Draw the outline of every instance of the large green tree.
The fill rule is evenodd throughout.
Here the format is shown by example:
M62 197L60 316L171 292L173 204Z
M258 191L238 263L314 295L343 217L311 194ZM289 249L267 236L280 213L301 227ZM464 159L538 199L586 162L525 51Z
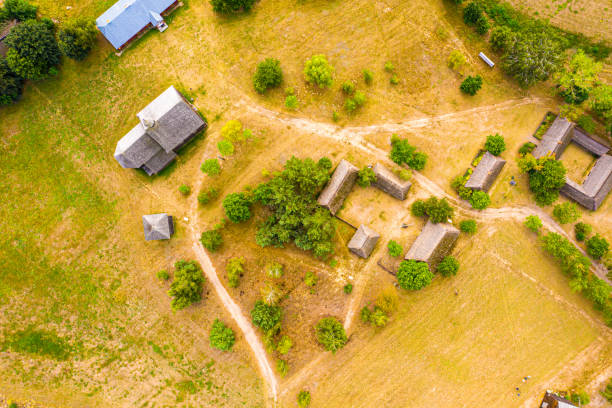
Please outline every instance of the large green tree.
M60 51L53 33L48 28L44 23L34 20L28 20L14 27L4 41L9 48L6 58L8 64L11 70L23 78L36 80L45 78L49 73L51 68L59 64L60 60Z
M324 55L315 55L306 61L304 70L304 74L307 82L315 84L321 88L329 88L333 82L333 74L334 70L333 66L329 63Z
M9 105L18 99L22 91L24 80L20 76L16 74L9 68L8 64L4 58L0 57L0 105Z
M555 78L558 84L560 93L564 98L566 102L580 104L586 99L594 84L597 80L598 74L602 68L602 64L595 61L587 55L582 50L578 50L571 59L568 67L556 75Z
M6 14L6 18L11 19L16 19L20 21L24 21L36 18L37 11L37 7L28 3L27 1L23 0L6 0L4 3L4 13Z
M334 353L345 345L348 340L343 326L335 317L328 317L320 320L315 327L318 342L323 345L326 350Z
M84 59L89 53L96 41L97 31L94 21L82 17L75 19L69 20L61 26L58 32L58 45L62 53L68 57L79 61Z
M430 270L426 262L420 262L413 260L403 260L400 264L397 274L398 282L401 288L408 290L419 290L430 284L433 278L433 274Z
M243 11L250 11L254 4L256 0L211 0L211 4L215 12L223 14L228 14L237 13Z
M174 280L170 287L168 294L173 298L171 304L173 310L179 310L184 308L195 302L201 300L202 293L202 289L205 279L199 265L194 261L185 261L181 260L176 262L175 267Z
M566 170L562 163L549 156L536 159L532 154L528 154L519 160L519 168L529 176L529 183L530 189L534 192L537 204L542 206L549 205L555 202L559 196L560 189L564 186Z

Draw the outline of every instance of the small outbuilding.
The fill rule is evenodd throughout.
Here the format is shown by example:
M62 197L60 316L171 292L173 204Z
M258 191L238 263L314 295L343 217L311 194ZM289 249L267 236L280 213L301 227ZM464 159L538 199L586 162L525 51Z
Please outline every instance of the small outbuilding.
M459 230L450 224L444 223L433 223L429 220L405 256L405 260L412 260L426 262L433 272L440 261L451 252L459 236Z
M506 163L505 159L495 156L487 151L483 156L470 177L465 184L465 187L477 190L488 192L491 187Z
M560 396L549 391L547 391L541 403L540 408L579 408L575 404L568 400Z
M142 216L145 239L146 241L155 240L163 240L170 239L174 232L173 218L165 213L146 215Z
M401 200L405 200L407 194L411 187L411 182L402 180L396 175L381 164L378 163L372 168L376 176L376 180L372 185L395 198Z
M597 159L594 165L585 180L581 185L566 177L566 184L561 188L560 192L567 197L575 201L584 207L593 211L597 210L603 201L612 189L612 156L606 154Z
M535 158L539 158L553 154L555 159L559 159L565 149L572 140L573 134L574 124L561 116L557 116L532 154Z
M358 176L358 168L344 159L340 161L327 185L318 197L318 204L328 209L331 213L335 215L342 205L346 197L352 189Z
M355 233L349 242L348 245L349 250L361 258L365 258L369 257L375 246L380 237L378 233L370 228L362 224Z

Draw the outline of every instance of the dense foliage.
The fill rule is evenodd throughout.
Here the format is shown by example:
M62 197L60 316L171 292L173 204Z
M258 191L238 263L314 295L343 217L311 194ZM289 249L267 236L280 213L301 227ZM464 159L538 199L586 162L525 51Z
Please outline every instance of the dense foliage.
M376 182L376 175L372 169L371 167L365 166L358 173L357 184L362 187L367 187L371 185L371 183Z
M16 19L20 21L24 21L36 18L37 11L37 7L28 3L26 0L6 0L3 7L0 11L0 22L4 19Z
M520 170L527 173L529 177L529 186L531 190L535 195L536 203L541 206L553 204L558 198L560 189L564 186L566 170L561 161L557 161L553 157L547 156L537 159L532 154L528 154L519 160L519 166Z
M400 264L397 274L398 282L401 288L408 290L419 290L430 284L433 278L433 274L426 263L413 260L403 260Z
M483 81L481 75L477 75L473 77L468 75L465 80L461 83L460 88L462 92L473 96L481 89Z
M98 31L97 30L94 21L83 18L69 20L61 26L58 32L58 45L61 52L68 57L79 61L84 59L88 54L95 44Z
M272 305L267 304L261 300L260 300L255 303L254 307L251 312L251 316L253 324L258 327L267 332L279 327L277 326L280 322L282 317L282 310L280 306Z
M478 210L482 210L486 208L490 205L491 200L489 194L484 191L476 190L472 194L469 200L470 204L473 208Z
M426 200L417 200L412 204L411 211L413 215L419 217L428 216L432 223L439 223L446 222L448 219L453 217L454 209L450 206L445 198L441 199L437 199L436 197L431 197Z
M220 174L221 169L220 166L218 159L214 158L210 158L212 159L206 159L202 164L200 170L210 176L214 176Z
M243 11L250 11L256 0L211 0L211 4L214 11L218 13L225 14L237 13Z
M410 145L406 139L400 139L395 133L391 138L391 143L392 147L389 158L399 165L406 164L413 169L418 170L423 170L427 161L427 154L417 151L416 147Z
M23 88L24 80L23 78L16 74L9 68L8 64L4 58L0 56L0 105L8 105L16 101L20 96Z
M398 257L402 255L403 250L402 246L394 240L390 240L388 243L388 251L391 257Z
M559 223L563 224L572 223L579 219L581 215L576 204L571 202L566 202L561 204L555 205L553 211L553 215Z
M348 340L343 326L335 317L328 317L320 320L315 327L317 339L319 343L323 345L326 350L334 353L345 345Z
M452 256L447 256L439 263L437 267L437 271L443 276L447 277L456 275L456 274L459 269L460 265L457 259Z
M215 319L210 332L209 337L210 345L213 347L223 351L230 351L233 346L235 342L235 335L232 329L228 327L222 322L218 319Z
M240 278L244 273L244 264L245 260L241 257L235 257L228 260L226 267L226 271L228 279L228 283L230 287L234 288L238 286Z
M199 265L194 261L186 261L180 260L175 263L175 268L174 279L167 294L172 297L171 305L173 310L179 310L184 308L193 303L201 300L202 293L202 289L205 279Z
M299 408L306 408L310 405L311 397L310 392L308 391L304 390L300 391L297 397L297 400Z
M474 234L477 230L477 224L475 220L471 219L467 220L464 220L460 222L459 227L462 232L470 234Z
M267 58L258 65L253 80L253 84L256 91L261 94L265 93L267 89L277 87L282 83L283 76L279 60L272 58Z
M504 137L498 133L494 135L488 135L484 146L487 151L495 156L499 156L502 152L506 150L506 146Z
M316 85L321 88L327 88L331 86L333 82L333 76L334 68L329 63L324 55L315 55L306 61L304 70L304 74L307 82Z
M26 79L38 80L47 77L53 67L59 64L61 54L54 35L43 22L35 20L28 20L14 27L4 41L9 48L6 56L6 60L10 69L18 75Z
M312 250L317 257L325 257L333 252L333 240L335 229L333 218L328 210L321 207L316 203L317 195L329 179L329 173L331 166L329 159L321 159L318 163L310 159L301 160L292 156L285 164L284 170L276 174L273 179L258 186L254 193L254 199L268 208L273 212L258 229L256 236L256 241L261 247L271 246L282 247L287 243L293 241L297 247L305 251Z
M579 241L584 241L588 235L592 232L592 226L588 224L580 222L580 223L575 224L574 228L576 240Z
M589 93L597 79L598 74L602 68L602 64L595 61L587 55L582 50L578 50L570 60L568 68L560 72L555 78L558 84L560 94L562 95L567 103L579 104L585 101L588 97Z
M537 233L539 230L543 225L541 220L538 216L534 215L529 215L531 216L527 216L525 222L525 226L532 231Z
M596 259L600 259L608 253L609 249L609 244L607 240L603 237L597 234L586 241L587 253L591 256Z
M220 248L223 244L223 240L220 232L216 229L212 229L202 233L200 240L203 246L209 251L214 252Z
M251 218L252 214L250 209L252 202L250 198L245 195L245 193L231 193L226 196L223 201L223 207L226 215L229 220L235 223L239 223L247 220Z

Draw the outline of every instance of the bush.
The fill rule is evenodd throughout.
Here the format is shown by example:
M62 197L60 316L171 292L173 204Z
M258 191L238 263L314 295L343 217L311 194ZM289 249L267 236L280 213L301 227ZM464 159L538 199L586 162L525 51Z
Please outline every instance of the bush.
M266 58L263 62L259 63L253 78L253 84L256 91L261 94L265 93L267 89L278 87L282 83L283 76L279 60L272 58Z
M437 270L441 275L445 277L457 275L456 274L460 266L458 261L452 256L447 256L437 265Z
M227 140L223 139L225 140L220 140L217 144L218 149L220 153L224 156L231 156L234 152L234 146L231 141Z
M448 60L448 65L451 69L456 71L460 71L463 66L466 62L466 57L458 50L453 50L450 54Z
M588 115L582 115L578 118L577 123L577 125L586 131L586 132L591 133L595 132L596 128L596 124L592 117Z
M324 55L315 55L305 62L304 74L308 83L314 84L321 88L331 87L333 81L333 76L334 69L328 62Z
M433 276L427 264L423 262L419 262L412 260L403 260L400 264L397 274L398 282L401 288L408 290L419 290L431 283Z
M588 405L590 401L590 399L587 393L583 390L575 390L577 391L572 391L572 392L569 396L569 400L574 403L580 405L578 406Z
M460 222L459 226L461 231L465 233L472 234L474 234L477 230L477 224L475 220L471 219L467 220L464 220Z
M490 42L493 50L499 52L504 52L510 48L515 40L515 34L509 27L505 26L497 26L492 30L490 38Z
M388 61L387 61L384 66L385 71L390 72L388 73L393 73L395 69L395 68L392 62Z
M586 245L587 253L595 259L600 259L608 253L609 249L609 244L607 240L598 234L597 234L586 241Z
M506 150L506 146L504 137L498 134L493 135L488 135L485 143L485 150L498 157L502 152Z
M358 173L358 175L357 184L362 187L367 187L371 185L371 183L376 182L376 175L372 169L371 167L366 166L361 169Z
M597 87L592 91L590 105L592 110L603 119L612 120L612 85L604 84Z
M270 277L277 279L282 277L284 273L283 266L282 264L275 262L270 263L272 264L267 265L266 270L267 275Z
M186 196L190 194L191 193L191 189L189 186L185 185L180 185L182 186L179 186L178 190L181 194Z
M220 165L218 159L214 158L210 158L212 159L206 159L202 164L200 168L202 172L210 176L214 176L220 174L221 170Z
M341 86L342 91L347 95L352 95L355 91L355 85L354 83L350 81L345 81Z
M445 222L453 216L454 210L448 203L445 198L439 200L435 197L430 197L427 201L420 200L416 200L411 207L411 211L413 215L418 217L429 216L431 221L434 223L438 223Z
M400 139L397 135L393 135L391 141L392 148L390 154L390 158L399 165L406 164L413 169L418 170L423 170L427 161L427 155L421 152L418 152L414 146L410 145L406 139Z
M386 313L380 308L376 306L375 306L370 316L370 323L371 323L376 327L384 327L388 323L388 319L389 319Z
M282 316L282 311L281 307L273 305L269 305L260 300L255 303L255 305L251 313L252 321L255 326L260 328L265 331L270 331L276 327L280 323Z
M479 19L484 16L483 14L484 10L482 5L477 1L472 1L464 8L463 13L463 18L465 23L469 25L476 25Z
M469 76L462 82L460 86L460 90L465 93L473 96L481 89L482 85L482 77L479 75L474 76L476 77Z
M276 367L278 372L281 377L285 377L288 373L288 369L289 369L287 361L280 359L278 359L277 362Z
M210 345L213 347L223 351L230 351L235 343L235 335L232 329L228 327L222 322L218 319L215 319L210 332L209 337Z
M44 23L34 20L28 20L14 27L3 42L9 49L6 55L6 61L11 71L23 78L28 79L37 80L45 78L52 72L52 68L59 64L60 60L60 51L53 33L48 29Z
M572 223L579 219L581 215L576 204L571 202L566 202L561 204L555 205L553 211L553 215L559 223L563 224Z
M241 122L237 120L230 120L225 123L220 132L222 139L232 142L236 142L243 141L244 139L243 127Z
M211 187L206 190L201 191L198 195L197 199L199 203L203 205L207 204L211 201L218 197L218 191L215 187Z
M389 315L393 314L397 309L399 305L399 299L397 291L393 286L386 286L378 295L376 299L376 307L383 311L385 313Z
M605 390L601 392L602 395L607 401L612 403L612 379L611 377L606 386Z
M362 71L364 82L368 85L370 85L372 83L373 79L373 73L369 70L365 69Z
M536 203L541 206L549 205L555 202L559 196L559 191L565 184L565 178L566 170L562 162L548 156L536 159L530 154L528 154L519 160L519 168L529 176L529 184L531 191L535 193Z
M293 343L291 339L287 336L282 336L278 343L277 342L276 350L281 354L287 354L293 346Z
M162 271L158 271L156 275L159 280L167 281L170 277L168 272L165 270L160 270Z
M588 235L592 232L592 226L588 224L580 222L581 223L577 223L574 227L575 235L577 241L584 241Z
M366 99L365 95L362 91L357 91L354 95L354 97L352 98L347 99L345 103L345 108L349 113L353 112L364 104Z
M410 171L406 169L398 169L400 170L396 171L397 175L400 179L404 181L408 181L411 179L412 175L411 171Z
M311 397L310 392L303 390L301 391L300 391L297 397L298 406L301 408L306 408L310 405Z
M370 310L367 306L365 306L361 309L360 314L360 318L362 322L366 323L370 323L371 321L372 312Z
M2 57L0 57L0 106L12 104L14 102L19 98L22 92L24 81L20 76L11 71L6 60Z
M526 217L525 226L532 231L537 233L539 230L543 225L541 220L538 216L534 215L531 215Z
M256 0L211 0L211 4L213 7L213 11L218 13L225 14L237 13L243 11L247 12L251 10L252 7Z
M273 284L268 283L263 287L260 290L263 302L267 305L273 306L278 304L281 300L282 294L278 288L278 287Z
M481 35L485 35L489 30L491 26L490 25L489 21L486 17L485 15L481 15L478 19L476 23L476 32Z
M68 57L80 61L86 58L86 57L95 44L97 35L97 30L94 21L84 18L77 18L68 21L62 25L58 32L58 45L61 52Z
M461 199L465 200L469 200L473 194L473 190L471 188L465 187L465 184L470 175L472 170L470 169L468 174L461 175L454 178L451 182L451 188L456 191Z
M245 260L241 257L236 257L229 259L229 260L226 266L226 271L228 279L228 283L230 287L234 288L238 287L239 281L241 277L244 273L244 264Z
M209 251L214 252L218 250L222 246L223 242L222 236L218 230L214 229L213 230L209 230L202 233L200 240L203 246Z
M402 246L394 240L390 240L388 243L388 251L391 257L398 257L402 255L403 250Z
M353 289L353 285L349 283L348 282L345 286L344 284L343 290L346 295L351 294Z
M202 287L205 281L202 271L197 263L193 261L186 261L180 260L175 263L175 268L174 279L167 294L172 297L171 306L174 311L179 310L201 300L202 291Z
M250 199L243 193L231 193L226 196L223 201L223 207L226 215L229 220L235 223L239 223L250 219L252 215L250 209L252 203Z
M285 106L286 108L291 110L295 110L298 108L299 104L297 97L298 96L292 95L288 95L285 100Z
M320 320L315 327L318 342L324 346L325 350L330 351L333 353L342 348L347 342L347 337L343 326L335 317L328 317Z
M4 3L4 10L8 19L16 19L20 21L24 21L36 18L37 11L37 7L28 3L27 1L23 0L6 0Z
M399 78L395 74L390 77L389 81L391 85L395 85L399 84Z
M519 155L524 156L530 153L534 150L536 146L534 143L530 142L525 142L519 149Z
M311 287L311 288L315 286L318 280L318 278L313 272L309 271L305 274L304 280L304 284L305 282L306 286Z
M472 194L469 200L470 204L473 208L478 210L482 210L486 208L490 205L491 200L489 194L483 191L477 190L472 192Z

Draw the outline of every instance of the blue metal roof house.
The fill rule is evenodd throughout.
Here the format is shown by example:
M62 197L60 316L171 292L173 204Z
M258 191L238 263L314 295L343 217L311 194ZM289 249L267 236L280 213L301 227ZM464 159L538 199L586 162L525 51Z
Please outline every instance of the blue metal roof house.
M163 32L167 27L162 16L168 13L178 5L178 0L119 0L112 6L96 19L96 25L99 30L104 36L117 50L121 50L132 40L136 38L150 28L155 27Z

